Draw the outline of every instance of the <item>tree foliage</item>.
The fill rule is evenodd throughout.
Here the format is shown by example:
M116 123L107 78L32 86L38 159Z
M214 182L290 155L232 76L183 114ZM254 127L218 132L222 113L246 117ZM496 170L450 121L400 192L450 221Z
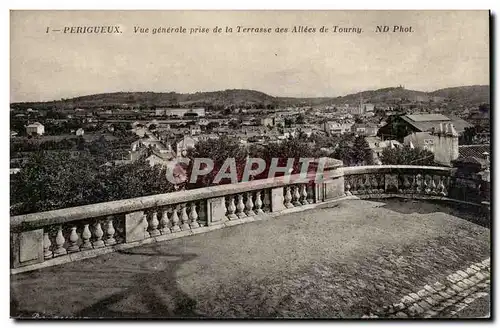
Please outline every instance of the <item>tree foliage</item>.
M393 148L394 149L388 148L384 149L381 155L380 159L383 165L416 165L435 166L434 159L434 154L427 150L420 148L411 148L408 146L403 146L405 147Z
M345 167L346 166L373 165L373 160L372 153L367 142L364 137L360 136L355 137L351 135L347 135L342 137L335 150L333 154L334 158L342 160Z
M22 166L20 172L11 176L11 215L43 211L108 201L169 192L175 190L165 177L166 170L157 166L151 168L148 163L143 160L128 164L110 167L104 164L104 158L95 156L88 151L78 152L70 151L50 152L33 152Z

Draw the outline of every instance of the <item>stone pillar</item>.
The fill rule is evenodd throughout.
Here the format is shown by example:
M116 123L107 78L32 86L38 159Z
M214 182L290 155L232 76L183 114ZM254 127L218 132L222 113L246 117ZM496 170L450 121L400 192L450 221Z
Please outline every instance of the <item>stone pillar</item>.
M150 237L147 231L147 225L144 224L145 219L144 216L145 216L144 211L139 211L135 212L129 213L125 215L125 242L127 243L142 240Z
M344 180L343 163L342 161L330 158L327 158L324 167L322 187L322 193L321 197L318 201L333 199L339 198L345 196L344 189Z
M281 211L285 209L284 202L284 188L282 187L275 187L277 188L272 188L271 193L271 212L277 212Z
M39 263L44 261L43 236L43 229L36 230L11 233L12 256L13 266L15 268L32 264Z
M215 198L207 199L207 225L209 226L221 224L227 221L226 214L225 197L219 197Z

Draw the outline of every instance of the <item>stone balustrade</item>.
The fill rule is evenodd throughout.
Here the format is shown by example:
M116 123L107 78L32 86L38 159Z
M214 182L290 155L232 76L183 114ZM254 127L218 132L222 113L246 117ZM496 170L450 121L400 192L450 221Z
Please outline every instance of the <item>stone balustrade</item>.
M363 198L409 197L453 200L478 204L489 201L489 183L472 178L456 175L451 168L416 166L377 166L343 167L340 161L329 159L324 168L324 173L318 173L306 180L300 180L298 175L238 183L102 203L11 217L10 223L11 239L11 272L16 273L90 257L147 243L162 241L208 231L289 211L303 210L322 202L341 199L347 196ZM321 179L315 179L321 174Z
M489 203L489 182L484 181L473 175L467 176L458 174L454 168L425 166L391 165L385 166L370 166L344 167L344 189L346 195L354 195L360 198L378 198L399 196L403 197L433 199L444 199L473 204Z
M343 189L343 182L340 178L342 165L340 161L329 159L324 168L324 172L332 172L331 177L321 182L297 183L300 179L299 175L267 179L181 191L170 193L102 203L11 217L11 267L14 273L51 265L89 257L146 243L160 241L208 231L225 226L228 221L247 220L281 212L291 208L318 203L335 196L319 192L325 184L336 184L338 189Z

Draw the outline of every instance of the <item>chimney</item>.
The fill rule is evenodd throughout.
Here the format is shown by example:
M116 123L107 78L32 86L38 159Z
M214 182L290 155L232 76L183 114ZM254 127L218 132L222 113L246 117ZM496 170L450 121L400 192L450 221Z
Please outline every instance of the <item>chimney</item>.
M444 126L444 134L448 135L449 133L449 123L445 123Z
M482 154L484 158L488 163L488 167L489 167L490 157L489 153L485 151L485 152L482 153Z
M450 123L449 126L449 134L454 137L458 137L458 134L455 129L453 124Z

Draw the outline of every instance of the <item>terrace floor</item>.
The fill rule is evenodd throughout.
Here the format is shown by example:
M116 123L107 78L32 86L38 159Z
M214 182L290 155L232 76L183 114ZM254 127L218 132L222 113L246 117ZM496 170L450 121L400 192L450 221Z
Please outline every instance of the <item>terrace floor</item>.
M445 277L490 257L490 229L468 221L464 214L444 205L413 201L391 200L375 201L347 200L334 205L328 205L304 212L285 214L278 217L225 228L211 232L135 248L98 257L11 276L11 315L18 317L118 317L146 318L167 317L226 318L230 317L247 318L307 317L314 318L359 318L370 313L379 313L383 307L398 303L406 295L422 290L424 286L440 282L448 288L442 291L456 301L443 310L427 312L439 317L484 317L489 316L489 267L480 272L488 276L481 283L476 281L453 297L448 290L452 283ZM426 302L419 308L400 310L387 307L382 310L400 317L407 315L425 316Z

